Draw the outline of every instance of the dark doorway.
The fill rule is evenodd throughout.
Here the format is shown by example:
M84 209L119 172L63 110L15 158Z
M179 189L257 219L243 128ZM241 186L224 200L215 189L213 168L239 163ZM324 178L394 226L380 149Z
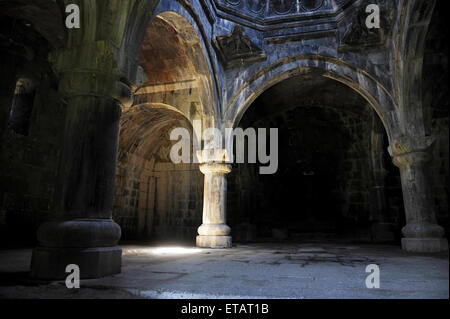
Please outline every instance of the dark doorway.
M262 94L247 111L238 126L245 128L279 128L279 168L275 175L259 175L259 164L240 164L235 166L229 180L228 211L234 239L238 241L262 241L285 240L305 241L320 240L338 240L364 242L391 242L399 240L403 212L399 172L388 159L386 134L377 115L362 97L345 85L323 77L312 75L308 77L295 77L279 83Z

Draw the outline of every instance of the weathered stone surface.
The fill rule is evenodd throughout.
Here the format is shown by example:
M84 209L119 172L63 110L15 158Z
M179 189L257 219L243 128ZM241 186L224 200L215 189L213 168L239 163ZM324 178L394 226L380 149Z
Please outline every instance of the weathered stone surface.
M393 20L395 19L396 9L392 10L385 10L380 13L380 28L376 28L368 29L366 23L368 13L367 15L366 9L367 5L372 4L369 2L365 2L357 11L350 26L342 38L342 46L338 48L340 51L349 50L366 50L371 48L384 46L391 35Z
M262 49L255 45L249 37L245 35L243 29L239 26L235 26L231 34L217 37L214 41L215 46L218 53L225 66L225 67L240 66L246 63L258 61L266 59L266 56Z
M402 238L402 249L408 252L423 253L429 253L444 252L448 251L448 240L444 238Z
M83 12L81 30L65 30L63 12L68 1L0 1L0 105L0 179L0 232L3 244L23 240L35 244L34 231L42 224L39 234L43 247L37 248L33 268L38 278L61 277L62 263L53 268L48 261L61 255L66 262L72 254L77 261L92 268L92 277L119 272L121 255L115 246L120 234L117 224L107 228L97 219L110 220L112 215L124 226L127 239L159 237L174 233L178 238L195 237L195 229L201 222L201 207L203 203L203 224L198 230L198 245L204 247L231 247L230 229L227 225L226 195L229 188L229 212L248 212L249 219L262 212L253 203L266 207L270 197L289 183L257 182L252 170L234 167L230 185L225 181L231 167L225 161L233 151L225 146L219 158L205 160L203 165L173 165L169 159L172 142L169 137L171 129L182 126L198 138L197 120L202 126L222 129L239 126L244 119L252 124L279 127L283 134L283 158L299 170L285 175L302 173L286 192L305 205L296 205L294 210L278 208L262 213L280 217L299 208L307 217L299 227L305 231L331 227L332 222L319 219L335 212L344 229L349 229L353 239L367 241L399 240L399 228L403 226L403 248L408 251L427 252L447 250L448 220L448 95L443 84L448 76L448 43L441 29L446 19L441 2L420 0L402 1L311 0L262 1L252 0L161 0L73 1ZM365 5L369 3L379 4L382 17L380 30L365 30ZM285 228L278 225L265 225L262 232L285 238ZM334 188L319 190L312 182L319 175L323 185L338 177ZM387 144L400 171L392 170L386 151ZM249 220L239 220L239 213L232 213L230 221L245 225ZM21 83L33 83L26 97L21 93ZM72 225L56 233L49 225ZM260 236L251 229L242 237L253 238ZM309 145L310 154L299 154L302 145ZM287 83L296 83L278 92L276 88ZM291 232L292 237L288 238L302 238L302 233ZM326 146L333 150L323 157ZM101 252L103 247L109 247L112 252ZM81 250L88 247L94 249L88 253Z
M38 232L38 240L41 246L45 247L60 248L66 247L75 248L104 247L112 247L118 244L121 234L121 229L116 223L109 219L100 219L96 220L90 219L88 220L75 220L63 222L49 222L42 225Z
M184 302L185 298L227 299L268 298L295 299L327 299L334 300L338 298L353 299L410 299L415 303L419 299L441 299L444 304L449 296L449 261L446 254L423 255L418 253L406 254L397 247L386 245L326 244L322 243L305 244L283 243L238 244L225 252L221 250L186 248L184 254L159 254L161 247L145 245L131 245L123 246L123 272L118 276L82 281L81 288L76 293L62 285L31 280L16 270L27 269L31 255L29 250L9 250L0 252L0 259L12 261L0 264L0 271L4 274L8 274L8 279L0 288L0 295L9 299L103 299L107 298L116 299L183 299L177 302ZM381 289L363 289L365 276L364 269L368 263L382 265ZM329 287L330 279L336 280L336 285ZM175 317L180 309L174 308L172 313Z
M224 163L208 163L200 164L200 171L205 175L204 188L203 211L203 223L198 229L197 246L207 248L220 248L231 247L231 237L229 235L231 231L230 227L226 225L226 199L227 187L226 174L231 173L231 167Z
M232 237L230 236L207 235L199 235L196 239L196 243L197 247L206 248L217 248L215 249L231 248L232 246Z
M69 265L77 265L80 270L80 278L85 279L91 279L114 275L121 272L121 266L122 248L118 247L107 247L83 248L85 249L64 247L65 248L43 247L34 248L31 264L31 277L43 280L62 280L67 277L66 268Z

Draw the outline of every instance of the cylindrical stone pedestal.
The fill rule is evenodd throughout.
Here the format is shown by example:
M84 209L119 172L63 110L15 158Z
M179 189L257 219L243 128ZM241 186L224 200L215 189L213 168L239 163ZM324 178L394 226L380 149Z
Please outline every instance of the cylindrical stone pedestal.
M422 151L411 152L400 155L394 157L394 164L400 168L401 178L406 216L406 225L402 230L404 237L402 240L402 247L405 251L412 252L427 253L448 251L448 242L445 236L445 232L443 228L437 224L436 216L433 206L429 181L426 174L426 166L431 158L428 152Z
M201 172L205 175L204 190L203 219L203 223L199 228L196 242L198 247L209 248L232 248L232 239L229 235L231 231L230 227L226 225L226 197L227 187L226 174L231 173L231 166L226 164L213 163L211 164L202 164L200 167Z
M32 277L46 280L60 280L64 279L69 275L65 272L67 266L73 264L77 265L80 269L80 275L82 279L90 279L120 273L121 269L121 258L122 252L121 248L117 245L121 235L120 227L110 219L84 220L81 219L63 222L49 222L42 225L38 231L38 239L40 246L34 249L32 257L31 274Z

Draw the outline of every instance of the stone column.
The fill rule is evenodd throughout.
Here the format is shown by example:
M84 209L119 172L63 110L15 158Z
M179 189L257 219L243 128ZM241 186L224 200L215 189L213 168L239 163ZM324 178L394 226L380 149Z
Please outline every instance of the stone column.
M110 66L108 58L112 57L107 43L96 43L82 48L59 53L54 64L60 75L59 92L67 103L65 128L61 140L61 155L58 173L58 182L55 201L56 211L54 220L44 224L38 230L39 247L33 250L31 272L33 277L52 280L66 278L65 268L70 264L77 264L80 268L81 279L94 278L120 273L121 269L121 248L117 245L121 235L120 227L112 220L112 212L120 125L121 105L130 102L131 90L124 84L119 81L119 77ZM95 65L100 60L105 66ZM92 64L87 66L80 59Z
M436 216L431 196L431 192L429 180L426 173L428 162L432 159L429 151L422 149L415 151L408 150L400 152L396 152L394 146L394 152L390 151L394 158L393 163L400 168L406 218L406 225L402 230L404 237L402 240L402 248L406 251L411 252L428 253L446 251L448 250L448 242L443 228L437 224Z
M226 174L231 173L231 165L221 162L208 162L200 165L201 172L205 175L204 186L203 220L203 224L199 228L196 242L198 247L209 248L232 248L232 239L229 235L231 231L230 227L226 225L226 201L227 185Z

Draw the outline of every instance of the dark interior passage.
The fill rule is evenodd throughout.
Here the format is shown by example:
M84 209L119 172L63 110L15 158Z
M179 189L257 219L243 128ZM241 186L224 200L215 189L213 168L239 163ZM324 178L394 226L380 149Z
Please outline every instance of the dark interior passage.
M259 175L259 164L238 164L229 177L228 210L234 237L236 241L338 239L367 242L392 242L399 241L403 208L399 174L389 159L387 136L380 120L364 99L345 85L323 77L312 75L308 77L295 77L284 81L268 90L258 98L245 114L239 125L243 128L279 128L279 168L275 175Z

